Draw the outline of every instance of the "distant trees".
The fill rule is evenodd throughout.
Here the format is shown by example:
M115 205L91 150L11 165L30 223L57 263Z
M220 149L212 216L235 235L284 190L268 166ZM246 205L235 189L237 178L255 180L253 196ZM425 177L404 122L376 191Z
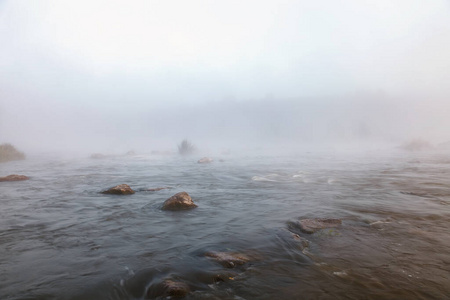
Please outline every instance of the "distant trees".
M0 163L2 162L6 162L16 160L20 160L25 159L25 154L17 150L13 145L6 143L0 145Z
M196 151L196 147L190 142L186 139L184 139L178 146L178 151L180 155L188 155L192 154Z

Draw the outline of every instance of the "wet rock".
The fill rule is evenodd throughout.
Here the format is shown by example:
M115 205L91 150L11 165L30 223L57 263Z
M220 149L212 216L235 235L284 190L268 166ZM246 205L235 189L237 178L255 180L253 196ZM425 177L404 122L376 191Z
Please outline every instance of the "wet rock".
M309 247L309 241L306 239L302 237L297 234L293 233L292 235L293 239L297 242L299 242L300 249L303 250L308 247Z
M208 252L204 255L213 259L225 267L229 268L233 268L238 265L242 265L250 261L250 257L246 255L240 253L230 252Z
M28 180L29 178L28 176L22 175L13 174L4 177L0 177L0 182L9 181L21 181Z
M343 222L339 219L303 219L298 222L298 225L301 231L306 233L311 234L318 231L322 229L333 228L340 226Z
M5 162L17 160L21 160L25 159L25 154L17 150L13 145L6 143L0 145L0 163Z
M385 228L387 224L390 224L391 222L387 220L377 220L379 221L372 222L368 225L371 227L377 229L381 229L381 230Z
M213 159L208 157L204 157L200 159L199 158L198 163L209 163L213 162Z
M189 287L186 283L167 279L163 283L163 287L165 291L164 295L171 297L181 298L186 296L190 291Z
M160 299L161 297L168 298L182 298L190 293L190 287L185 283L180 281L176 281L171 279L167 279L162 282L153 285L148 288L147 293L147 299L156 299L154 298Z
M292 221L291 224L288 223L289 228L287 229L283 228L279 230L275 231L278 233L276 233L279 239L283 241L286 245L286 247L294 249L298 249L303 252L305 249L309 248L310 242L305 238L298 234L298 227L297 225L293 225Z
M192 200L188 193L184 192L181 192L174 195L165 201L162 208L164 210L184 210L194 208L198 206L192 201Z
M144 189L144 191L152 191L150 192L158 191L166 189L169 189L169 187L157 187L159 188L154 188Z
M118 185L107 190L102 192L104 194L125 195L134 194L135 192L136 191L132 190L130 186L126 184L120 184L122 185Z

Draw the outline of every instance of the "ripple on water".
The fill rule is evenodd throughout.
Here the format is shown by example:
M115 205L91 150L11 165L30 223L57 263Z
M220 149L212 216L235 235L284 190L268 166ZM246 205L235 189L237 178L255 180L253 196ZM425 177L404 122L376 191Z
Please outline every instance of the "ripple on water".
M223 164L198 165L195 160L172 158L157 159L107 158L101 161L86 159L65 161L51 160L23 161L13 166L33 177L25 183L1 185L2 205L0 219L0 299L139 299L163 297L165 289L160 286L167 279L189 285L191 299L294 299L298 298L353 299L445 299L450 292L447 280L450 272L450 239L449 234L450 212L446 208L450 200L448 184L450 165L441 162L449 158L407 158L390 155L374 157L319 156L309 155L285 158L230 158ZM289 222L305 218L341 218L343 225L332 230L322 230L312 234L289 230ZM187 191L199 207L186 212L167 212L160 209L163 201L179 191ZM206 256L207 252L241 253L254 259L230 268ZM100 190L125 182L139 192L126 197L101 195ZM173 188L150 192L141 189L165 186Z

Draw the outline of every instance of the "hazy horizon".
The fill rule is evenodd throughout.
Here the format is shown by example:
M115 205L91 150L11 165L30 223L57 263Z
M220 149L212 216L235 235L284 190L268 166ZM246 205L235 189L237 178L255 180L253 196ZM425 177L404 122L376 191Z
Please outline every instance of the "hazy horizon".
M185 137L204 149L224 149L235 147L334 145L349 143L389 143L393 145L419 138L438 144L450 140L450 84L450 18L450 4L446 1L253 1L135 1L128 3L117 1L42 1L36 2L0 1L0 143L9 142L26 151L122 152L133 149L137 151L176 150L176 145Z

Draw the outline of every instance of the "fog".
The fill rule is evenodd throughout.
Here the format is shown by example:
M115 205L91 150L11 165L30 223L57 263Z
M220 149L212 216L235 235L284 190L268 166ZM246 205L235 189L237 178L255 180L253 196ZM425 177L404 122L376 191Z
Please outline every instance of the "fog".
M449 1L383 1L114 1L0 1L0 143L8 142L27 152L57 151L87 153L122 153L132 149L139 153L157 150L175 151L178 143L186 137L206 153L231 149L293 149L306 146L340 147L344 145L399 145L409 140L420 138L436 145L450 140L450 17Z

